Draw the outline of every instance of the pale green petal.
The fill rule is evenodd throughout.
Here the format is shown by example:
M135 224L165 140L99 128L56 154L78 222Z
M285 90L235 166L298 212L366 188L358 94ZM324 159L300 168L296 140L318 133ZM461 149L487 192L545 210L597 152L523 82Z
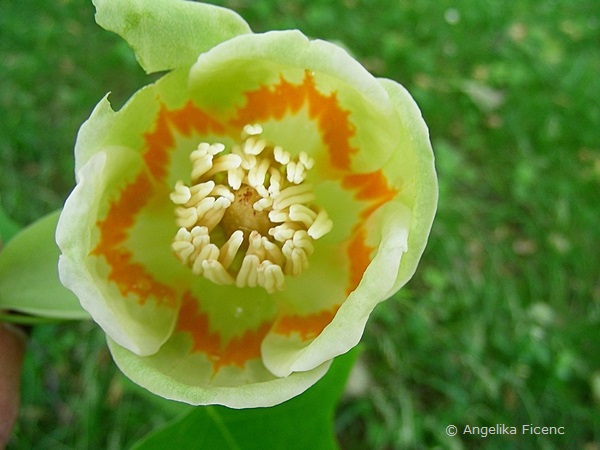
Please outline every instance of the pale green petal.
M114 111L106 95L97 105L88 119L83 124L78 132L75 148L76 174L80 169L97 152L112 146L120 146L139 151L145 148L144 133L152 129L161 106L159 99L168 107L180 107L186 100L186 90L181 87L186 85L187 71L180 70L169 73L153 84L146 86L135 93L119 111Z
M140 64L148 73L173 69L191 65L197 58L199 54L226 40L238 35L251 32L250 28L242 18L231 10L211 5L182 0L92 0L96 8L96 20L99 25L122 36L134 50Z
M388 164L383 168L384 174L393 182L398 179L402 179L402 188L399 197L403 203L412 208L411 217L410 232L408 240L408 251L402 261L393 290L397 291L410 280L416 269L427 242L437 207L438 195L438 185L434 162L434 156L429 137L429 131L418 107L413 99L403 86L391 80L381 79L381 83L390 96L397 114L399 127L402 131L403 138L400 147ZM404 162L408 159L411 161L410 166ZM408 165L409 171L405 170Z
M315 245L315 252L311 255L309 266L297 277L286 277L286 290L272 294L285 313L289 314L306 315L328 310L345 301L349 280L348 256L343 245L322 243L317 241Z
M402 86L390 80L380 80L381 85L387 90L394 105L396 126L402 138L398 141L388 143L394 150L393 156L381 169L388 183L400 190L397 198L384 206L369 218L369 242L377 241L377 252L367 269L357 289L351 293L338 311L334 319L314 341L303 342L298 337L272 333L266 337L262 348L265 365L274 373L282 377L295 371L308 370L337 355L344 353L357 344L361 337L369 315L378 303L388 298L400 289L412 276L425 247L437 205L437 182L427 128L414 101Z
M30 314L47 317L71 319L78 319L89 318L88 314L82 309L76 297L59 282L57 265L60 252L54 240L54 236L59 212L54 212L44 217L28 227L14 237L0 253L0 309L11 309Z
M115 285L110 282L107 277L108 269L100 258L91 255L98 238L97 223L100 209L106 206L107 196L136 170L141 170L141 158L137 153L123 148L112 148L95 154L78 173L78 183L66 203L59 221L56 234L57 242L62 252L59 262L59 272L62 283L76 294L82 305L105 332L122 345L139 354L152 354L168 339L176 318L176 308L159 305L151 299L144 304L138 303L135 298L124 298Z
M235 368L223 368L216 374L212 372L212 367L201 354L190 354L181 335L177 335L165 344L156 355L144 357L138 356L108 339L109 348L116 363L124 374L137 384L162 397L195 405L221 404L233 408L269 407L283 402L302 393L322 377L330 366L331 360L309 371L293 374L284 378L277 378L267 371L259 360L254 360L247 363L243 370Z
M344 50L333 44L318 40L311 41L298 31L275 31L266 33L239 36L223 43L201 55L190 71L190 93L198 105L221 111L244 107L248 94L263 87L271 88L283 80L294 85L301 85L307 75L314 77L317 91L326 98L333 96L343 110L349 112L349 120L355 131L349 143L360 151L354 155L351 162L353 171L366 172L378 169L390 158L392 150L388 143L397 141L398 135L392 119L393 107L387 94L378 81ZM291 148L292 154L303 150L304 140L296 140L296 148ZM293 135L303 130L296 129Z
M395 292L394 287L401 260L407 249L407 245L411 215L409 209L398 202L391 202L382 207L370 220L375 224L379 224L373 232L379 242L376 254L367 268L359 285L348 297L340 307L332 322L312 341L303 342L296 336L286 336L272 332L263 340L262 352L264 363L277 376L286 376L291 372L309 370L338 355L345 353L358 343L363 333L368 317L378 303L388 298Z
M159 106L155 99L155 93L152 85L137 92L120 112L114 112L106 96L100 101L86 122L80 127L75 146L75 158L76 164L75 171L76 175L94 154L110 146L118 145L132 149L141 148L144 130L148 130L155 119Z
M210 330L224 343L241 336L247 331L256 329L268 322L272 321L277 312L274 300L263 288L239 288L234 285L218 285L202 277L194 276L190 283L190 292L198 301L198 308L207 316ZM222 353L224 357L228 356L224 350Z

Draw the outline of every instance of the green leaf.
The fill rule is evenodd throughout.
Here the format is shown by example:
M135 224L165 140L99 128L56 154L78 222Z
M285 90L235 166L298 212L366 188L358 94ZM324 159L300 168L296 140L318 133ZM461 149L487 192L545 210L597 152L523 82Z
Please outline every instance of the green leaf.
M54 237L59 211L46 216L31 225L15 236L0 254L0 309L9 309L40 316L56 318L73 319L89 318L88 314L82 309L76 297L60 283L58 275L58 260L60 252L55 242Z
M230 10L212 5L180 0L93 0L96 10L96 21L102 27L118 34L126 40L133 49L140 64L147 73L169 70L190 65L204 52L218 44L235 36L251 32L247 23L236 13Z
M350 371L360 351L356 348L350 352L335 359L327 375L305 393L282 404L268 408L242 409L238 410L219 406L198 407L164 427L147 436L134 445L133 450L161 450L165 448L206 449L210 448L243 450L284 449L288 450L299 449L325 450L338 448L333 430L333 420L336 405L341 395Z
M10 239L19 232L19 226L6 214L0 205L0 251L2 250L2 246L7 244Z

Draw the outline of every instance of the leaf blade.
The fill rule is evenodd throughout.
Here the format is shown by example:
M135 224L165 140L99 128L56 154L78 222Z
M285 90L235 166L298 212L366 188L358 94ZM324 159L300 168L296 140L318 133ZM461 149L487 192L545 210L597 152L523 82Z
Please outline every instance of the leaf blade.
M58 260L60 252L54 240L54 235L60 211L55 211L27 227L14 237L0 254L0 308L14 310L30 314L53 318L72 319L82 319L89 318L88 314L83 310L75 296L61 284L58 275Z

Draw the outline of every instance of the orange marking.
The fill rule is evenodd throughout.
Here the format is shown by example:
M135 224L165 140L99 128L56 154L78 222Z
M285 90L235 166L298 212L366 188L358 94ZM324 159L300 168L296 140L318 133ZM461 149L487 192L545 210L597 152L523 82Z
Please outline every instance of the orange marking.
M366 219L378 208L382 205L392 200L398 193L398 191L389 187L385 178L381 170L375 171L376 172L351 174L344 177L342 183L343 187L349 189L357 189L356 198L360 200L367 200L374 203L361 212L361 218Z
M349 121L350 112L341 108L335 92L327 96L317 90L314 78L307 70L302 84L295 85L287 81L281 75L279 83L272 86L262 86L257 90L246 93L246 105L238 110L237 116L232 122L233 126L241 127L249 123L254 123L271 119L280 120L286 114L297 113L306 102L308 106L309 118L317 121L324 142L328 148L330 163L336 168L349 171L351 156L359 150L350 145L350 139L355 133L355 126Z
M246 362L253 359L260 359L261 355L261 344L267 334L271 328L272 323L264 322L257 330L247 330L242 336L234 338L228 342L218 360L214 363L215 367L215 372L219 370L222 366L231 365L241 368L243 368Z
M169 152L174 149L175 140L172 131L172 124L182 135L189 136L193 130L201 134L213 131L220 134L224 133L224 127L202 110L198 108L189 100L185 106L177 110L168 110L163 106L160 110L156 120L154 130L144 134L144 138L146 145L146 151L144 154L144 159L152 175L158 180L163 180L167 173L167 167L169 163Z
M282 77L280 77L280 82L271 88L263 85L258 90L246 92L246 106L238 110L238 114L235 120L235 125L241 127L249 123L253 123L271 118L279 120L287 113L295 113L299 111L305 100L305 94L304 85L294 85L288 82Z
M169 121L173 123L179 132L186 136L190 135L193 130L199 133L207 133L213 131L217 134L224 134L224 127L201 109L198 108L189 100L184 107L178 110L171 111L167 112Z
M331 309L303 316L301 315L293 315L281 317L278 321L274 331L279 334L289 336L294 333L299 333L300 339L304 341L312 339L318 336L333 319L340 305L334 305Z
M218 358L219 352L221 346L220 337L217 333L210 333L209 328L209 323L207 315L198 311L198 301L187 291L183 297L176 328L180 331L189 333L193 341L192 352L200 352L205 353L211 357Z
M260 347L263 340L271 328L271 324L267 322L263 323L258 329L245 331L243 335L231 339L226 345L222 344L221 336L216 332L210 332L209 318L207 314L199 311L199 301L189 292L185 292L183 299L176 328L179 331L189 333L193 342L191 352L199 352L207 355L213 366L214 374L224 366L232 365L242 369L248 361L261 358Z
M132 256L129 251L121 247L127 238L127 230L133 225L136 215L144 206L152 190L151 182L145 173L140 173L135 180L124 188L118 200L112 202L107 215L105 219L97 222L100 233L100 242L90 254L104 256L110 268L108 278L117 284L119 290L124 297L130 294L136 295L143 306L149 296L155 297L159 305L176 306L176 293L172 287L158 282L149 274L141 264L132 262Z
M338 103L337 96L335 92L329 96L325 96L317 91L313 77L306 72L304 84L306 86L309 106L309 117L314 118L318 118L319 125L323 138L329 149L330 161L333 166L339 169L346 170L350 170L351 156L358 152L358 149L350 146L349 142L351 138L355 133L355 126L349 120L350 112L341 108Z
M348 294L355 290L361 280L364 273L371 261L371 255L375 249L366 245L366 231L362 226L358 226L349 242L347 249L347 252L350 264L350 278L347 293Z
M173 148L174 144L174 139L169 126L167 117L169 112L162 106L157 117L154 130L144 134L144 138L147 148L144 154L144 159L151 173L157 180L163 180L167 173L167 168L169 161L169 149Z
M367 219L374 211L384 204L394 199L398 193L398 191L389 187L385 178L381 170L375 172L350 174L345 176L342 181L342 186L347 189L356 189L356 199L370 201L370 205L363 209L360 216L363 221ZM349 285L347 291L348 294L356 289L361 280L364 273L371 261L371 256L375 249L366 245L366 241L367 233L364 227L357 225L354 230L353 235L348 246L347 251L350 263L350 276Z

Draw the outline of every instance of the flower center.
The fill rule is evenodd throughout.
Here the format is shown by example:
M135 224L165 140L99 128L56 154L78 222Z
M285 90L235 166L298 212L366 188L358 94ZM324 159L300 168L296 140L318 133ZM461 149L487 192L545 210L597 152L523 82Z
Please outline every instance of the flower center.
M255 230L262 235L267 235L271 227L271 222L268 216L268 210L258 211L254 208L254 204L262 198L255 189L247 185L242 185L238 190L234 192L234 200L226 210L222 219L221 224L226 235L230 235L238 229L243 231L245 237L248 237L251 231Z
M285 289L285 276L297 276L308 267L308 259L314 250L313 241L329 232L333 225L326 212L313 205L315 196L311 185L304 180L315 162L303 151L295 159L280 147L272 145L262 138L262 127L258 125L246 125L242 134L242 143L227 151L222 143L202 143L190 155L192 166L190 186L179 180L170 196L175 206L176 223L180 227L172 243L173 252L183 264L190 267L194 274L203 276L217 284L234 284L239 287L261 286L269 293Z

